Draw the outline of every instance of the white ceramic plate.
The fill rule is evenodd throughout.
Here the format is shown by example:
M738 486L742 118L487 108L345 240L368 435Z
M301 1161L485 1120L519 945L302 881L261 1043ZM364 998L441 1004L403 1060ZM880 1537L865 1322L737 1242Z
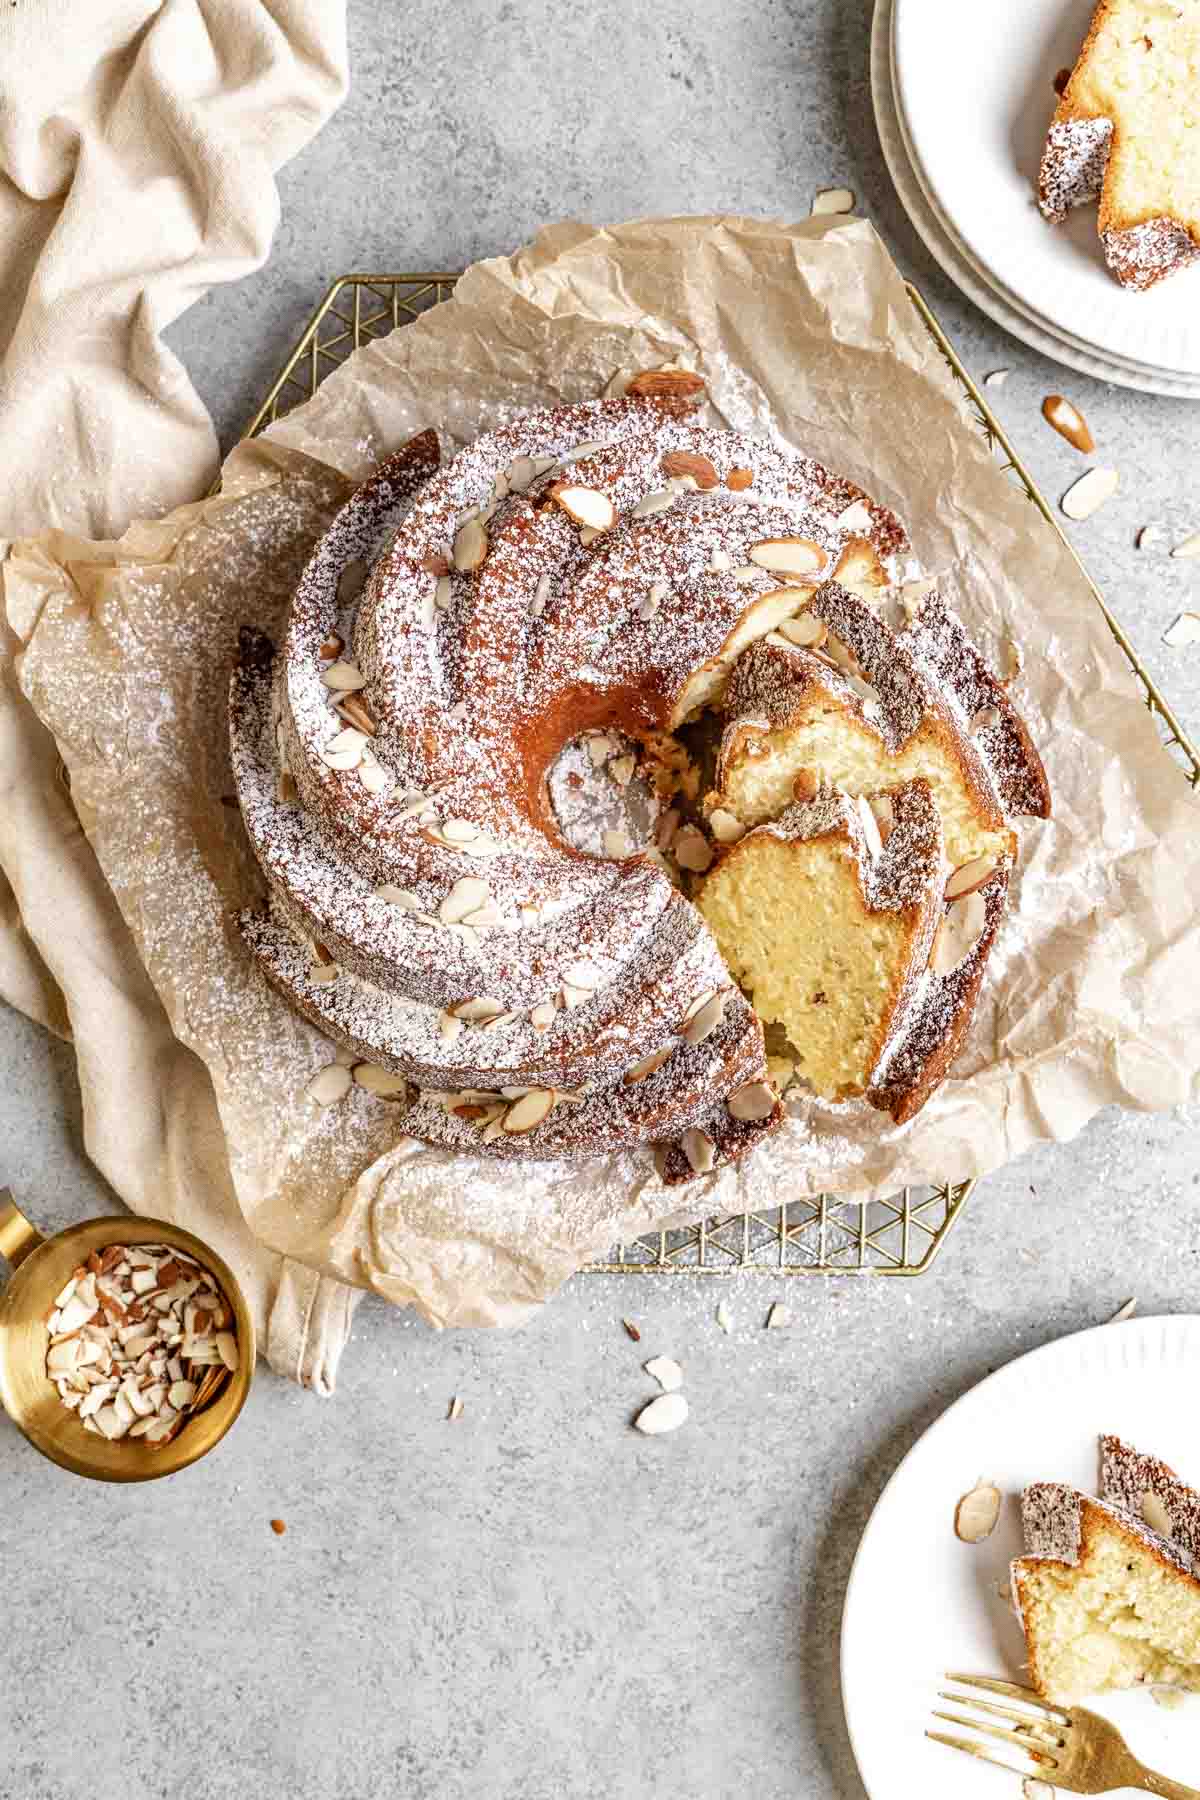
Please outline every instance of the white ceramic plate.
M1033 1351L984 1380L949 1409L920 1439L889 1482L868 1523L851 1573L843 1615L841 1677L849 1733L865 1786L873 1800L1016 1800L1020 1786L1011 1776L925 1739L942 1673L951 1669L1023 1681L1023 1639L1007 1601L1007 1564L1021 1549L1017 1496L1033 1480L1062 1479L1096 1492L1099 1435L1110 1430L1200 1482L1200 1432L1194 1400L1200 1375L1200 1316L1176 1316L1101 1326ZM1178 1710L1166 1710L1145 1690L1089 1703L1118 1724L1133 1751L1159 1772L1195 1782L1200 1763L1200 1697L1188 1697ZM989 1540L975 1547L960 1543L952 1530L956 1500L980 1478L995 1480L1007 1497L999 1525Z
M917 179L906 148L893 92L891 64L892 0L877 0L871 43L871 75L874 110L885 159L904 208L929 251L948 276L985 314L1021 341L1053 359L1097 378L1144 391L1181 398L1200 398L1200 380L1192 381L1117 362L1063 340L1000 294L966 258L965 251L951 240L943 221L938 218Z
M1181 389L1200 398L1200 379L1158 369L1125 357L1101 355L1092 345L1036 314L991 272L981 266L939 207L936 195L932 191L915 156L911 132L895 85L893 60L893 101L895 117L911 177L915 181L938 228L960 262L969 266L979 282L1016 314L1055 342L1095 360L1099 368L1124 370L1131 376L1169 383L1173 391Z
M979 265L1038 317L1105 354L1195 378L1200 377L1200 267L1184 272L1141 294L1122 289L1108 273L1097 236L1095 206L1079 208L1061 228L1048 225L1036 208L1035 184L1045 132L1053 110L1053 74L1075 60L1093 9L1093 0L1012 0L1002 6L946 5L944 0L894 0L893 49L896 88L912 139L913 158L943 214Z

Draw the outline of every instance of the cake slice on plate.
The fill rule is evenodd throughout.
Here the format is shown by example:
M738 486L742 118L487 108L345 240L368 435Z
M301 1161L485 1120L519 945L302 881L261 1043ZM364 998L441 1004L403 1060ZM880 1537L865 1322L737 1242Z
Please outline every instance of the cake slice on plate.
M1047 139L1040 170L1039 197L1042 213L1053 222L1061 222L1071 208L1099 197L1099 232L1109 269L1124 286L1142 290L1200 258L1200 10L1192 0L1100 0L1078 59L1063 90Z
M1200 1692L1200 1571L1188 1550L1122 1505L1090 1497L1066 1483L1037 1483L1026 1490L1021 1503L1027 1553L1011 1564L1014 1603L1026 1637L1030 1675L1039 1693L1052 1704L1066 1705L1102 1692L1142 1685L1167 1685ZM1111 1439L1104 1439L1105 1488L1141 1502L1142 1493L1160 1498L1165 1512L1146 1507L1163 1522L1179 1507L1181 1516L1195 1514L1200 1498L1162 1466ZM1167 1503L1160 1493L1165 1478L1180 1491ZM1135 1496L1131 1484L1144 1481Z

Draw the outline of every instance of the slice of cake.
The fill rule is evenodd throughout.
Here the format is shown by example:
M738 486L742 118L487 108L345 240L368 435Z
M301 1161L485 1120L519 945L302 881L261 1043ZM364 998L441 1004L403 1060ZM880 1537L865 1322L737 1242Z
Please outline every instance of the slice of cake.
M1070 208L1099 197L1099 232L1108 266L1121 284L1142 290L1200 257L1200 9L1193 0L1100 0L1078 60L1062 93L1049 131L1040 170L1039 198L1042 211L1052 222L1061 222Z
M1037 1483L1024 1492L1022 1510L1027 1554L1011 1564L1014 1602L1025 1633L1030 1674L1037 1691L1051 1703L1065 1705L1105 1691L1142 1685L1169 1685L1200 1692L1200 1582L1191 1555L1130 1512L1060 1483Z
M786 810L779 819L751 831L724 854L701 886L697 902L733 972L750 994L759 1018L781 1025L798 1060L798 1072L819 1096L835 1101L868 1094L920 1005L935 937L944 916L942 824L928 783L919 779L874 796L874 803L830 790Z

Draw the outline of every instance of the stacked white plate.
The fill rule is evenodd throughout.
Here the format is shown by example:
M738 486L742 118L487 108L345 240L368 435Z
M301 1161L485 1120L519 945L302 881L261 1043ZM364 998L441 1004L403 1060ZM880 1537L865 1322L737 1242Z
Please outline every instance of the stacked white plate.
M1050 226L1036 208L1036 176L1054 100L1053 77L1074 63L1094 8L1094 0L1007 0L1003 6L947 5L945 0L877 0L872 36L872 85L877 123L891 176L914 226L944 271L985 313L1021 340L1058 361L1104 380L1154 393L1200 399L1200 265L1181 272L1141 294L1122 288L1107 270L1098 238L1095 205L1078 208L1064 226Z

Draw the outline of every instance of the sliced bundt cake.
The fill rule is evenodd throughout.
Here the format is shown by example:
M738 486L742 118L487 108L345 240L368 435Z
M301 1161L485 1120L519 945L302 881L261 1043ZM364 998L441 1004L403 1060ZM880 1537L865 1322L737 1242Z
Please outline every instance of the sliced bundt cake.
M1200 88L1200 10L1189 0L1100 0L1078 59L1063 90L1047 138L1040 171L1039 196L1042 211L1052 222L1060 222L1072 207L1099 197L1099 232L1108 266L1122 285L1142 290L1200 257L1200 130L1196 106Z
M1065 1705L1102 1692L1144 1684L1169 1685L1200 1692L1200 1578L1189 1553L1126 1509L1085 1495L1066 1483L1037 1483L1024 1492L1022 1507L1027 1554L1011 1564L1014 1602L1025 1633L1030 1673L1038 1692L1052 1703Z

